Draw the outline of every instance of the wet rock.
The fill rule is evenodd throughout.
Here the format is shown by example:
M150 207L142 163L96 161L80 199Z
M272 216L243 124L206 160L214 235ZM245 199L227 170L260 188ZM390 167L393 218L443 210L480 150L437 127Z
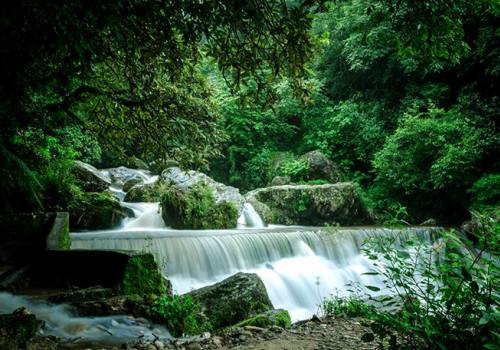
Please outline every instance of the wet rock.
M108 229L118 225L121 219L128 216L128 211L122 207L119 201L109 193L105 192L100 193L94 192L88 192L75 197L69 204L70 220L70 226L71 230L87 230Z
M114 168L110 168L99 170L99 172L103 177L108 178L111 183L118 186L122 186L127 182L131 180L135 180L144 181L148 179L151 175L150 171L138 169L133 169L122 166Z
M140 183L135 185L129 189L124 199L127 202L159 202L161 197L161 184L160 180L155 182L147 183L144 184Z
M292 185L274 186L258 189L247 193L246 198L248 202L252 204L257 212L269 223L291 225L305 225L320 226L338 223L342 225L369 224L372 220L369 213L360 198L356 186L352 183L344 183L317 185Z
M101 192L107 189L111 184L110 179L105 177L100 171L91 165L80 161L76 161L72 169L72 172L76 179L78 184L84 191L89 192Z
M424 221L419 225L421 226L435 226L437 225L437 221L435 219L431 218L429 219L428 219Z
M331 183L335 183L340 182L342 178L339 168L319 150L314 150L303 155L298 159L305 161L308 166L305 176L305 180L324 180Z
M202 306L202 310L208 318L215 329L230 326L256 315L272 309L273 307L263 283L256 274L242 273L240 272L218 283L188 293L192 298Z
M21 349L25 348L27 342L37 335L40 329L43 325L43 322L37 319L28 309L22 307L17 309L11 314L0 315L0 349Z

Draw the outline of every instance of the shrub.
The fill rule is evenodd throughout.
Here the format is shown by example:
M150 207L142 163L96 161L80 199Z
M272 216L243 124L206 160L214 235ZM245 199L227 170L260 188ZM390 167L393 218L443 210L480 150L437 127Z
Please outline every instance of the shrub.
M500 202L500 174L489 174L482 176L479 180L474 183L472 187L468 192L472 194L473 198L472 199L473 206L478 208L490 205L494 205Z
M203 332L211 330L211 326L209 322L204 319L201 314L201 308L199 304L193 301L192 297L185 295L176 295L168 296L163 296L155 300L149 311L151 315L156 321L165 323L166 326L172 334L174 336L179 337L183 335L190 335L199 334Z
M376 334L381 339L380 348L401 349L499 349L500 337L497 331L500 326L500 297L498 291L500 276L498 268L500 224L496 221L481 216L479 226L475 233L478 237L478 245L474 247L471 242L465 240L455 231L446 232L432 246L417 239L410 239L399 243L395 237L391 243L386 237L375 237L364 247L364 251L370 259L374 260L375 269L367 275L381 275L389 294L381 298L374 298L371 292L378 292L380 288L373 286L367 286L367 298L380 306L379 310L394 308L397 312L379 311L368 312L365 316L373 320L371 327L374 334L364 338L374 339ZM348 300L344 302L336 302L329 308L335 312L342 309L352 313L362 308L357 306L357 302Z

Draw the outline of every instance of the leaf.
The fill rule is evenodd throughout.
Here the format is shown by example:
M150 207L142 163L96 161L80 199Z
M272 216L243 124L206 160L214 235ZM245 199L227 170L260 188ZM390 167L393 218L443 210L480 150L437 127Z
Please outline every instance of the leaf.
M370 290L375 292L380 291L380 288L375 286L369 285L365 285L365 289L366 288Z
M379 273L377 272L366 272L364 273L360 274L362 275L379 275Z

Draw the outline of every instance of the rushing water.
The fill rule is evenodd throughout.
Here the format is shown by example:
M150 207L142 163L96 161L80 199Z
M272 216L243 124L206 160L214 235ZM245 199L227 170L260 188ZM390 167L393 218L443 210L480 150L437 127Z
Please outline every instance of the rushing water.
M274 226L268 228L250 203L245 203L235 229L231 230L175 230L168 228L163 221L158 203L126 203L122 204L134 211L135 217L124 220L120 228L116 229L72 234L72 249L97 249L145 251L154 254L161 267L171 281L176 292L181 294L222 280L240 271L257 273L263 281L274 307L288 309L294 321L307 318L316 313L324 298L333 293L346 294L346 283L355 282L383 287L381 277L362 274L372 269L372 263L360 251L363 242L372 235L404 239L415 234L431 243L430 230L423 228L410 228L403 230L395 230L379 228L326 228ZM120 188L113 188L113 193L122 200L124 195ZM147 183L157 180L143 174Z
M125 316L89 317L77 317L68 305L52 305L25 297L13 295L9 293L0 292L0 314L12 313L16 309L20 307L26 307L41 320L45 321L45 326L43 329L43 335L54 335L60 337L69 339L74 338L83 338L89 341L95 341L109 343L122 343L126 341L139 338L154 339L158 338L167 339L171 337L165 327L151 324L146 320Z

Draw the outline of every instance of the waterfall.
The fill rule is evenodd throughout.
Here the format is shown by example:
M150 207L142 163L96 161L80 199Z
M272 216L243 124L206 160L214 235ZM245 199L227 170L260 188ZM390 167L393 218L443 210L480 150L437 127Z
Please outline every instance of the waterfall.
M39 319L45 321L45 326L43 330L43 335L52 335L64 338L74 339L83 338L87 341L98 341L103 343L116 344L124 343L124 341L136 339L139 337L153 340L159 338L165 339L172 338L164 326L153 325L144 319L138 319L128 316L84 317L75 316L71 309L68 305L52 305L22 296L13 295L5 292L0 292L0 314L12 313L16 309L20 307L26 307Z
M136 229L129 228L125 231L115 230L72 234L72 249L100 249L145 251L153 254L171 281L176 292L181 294L197 288L215 283L239 271L256 273L262 278L274 307L288 309L294 321L307 318L316 313L324 298L335 292L341 294L346 293L346 283L354 282L384 287L380 276L361 275L372 269L372 262L360 253L362 243L368 238L375 235L405 239L414 234L431 243L430 230L423 228L411 228L402 230L377 228L317 228L282 227L274 228L247 230L181 230L144 228Z
M261 228L266 227L262 219L250 203L245 203L243 207L242 212L237 222L237 228Z

